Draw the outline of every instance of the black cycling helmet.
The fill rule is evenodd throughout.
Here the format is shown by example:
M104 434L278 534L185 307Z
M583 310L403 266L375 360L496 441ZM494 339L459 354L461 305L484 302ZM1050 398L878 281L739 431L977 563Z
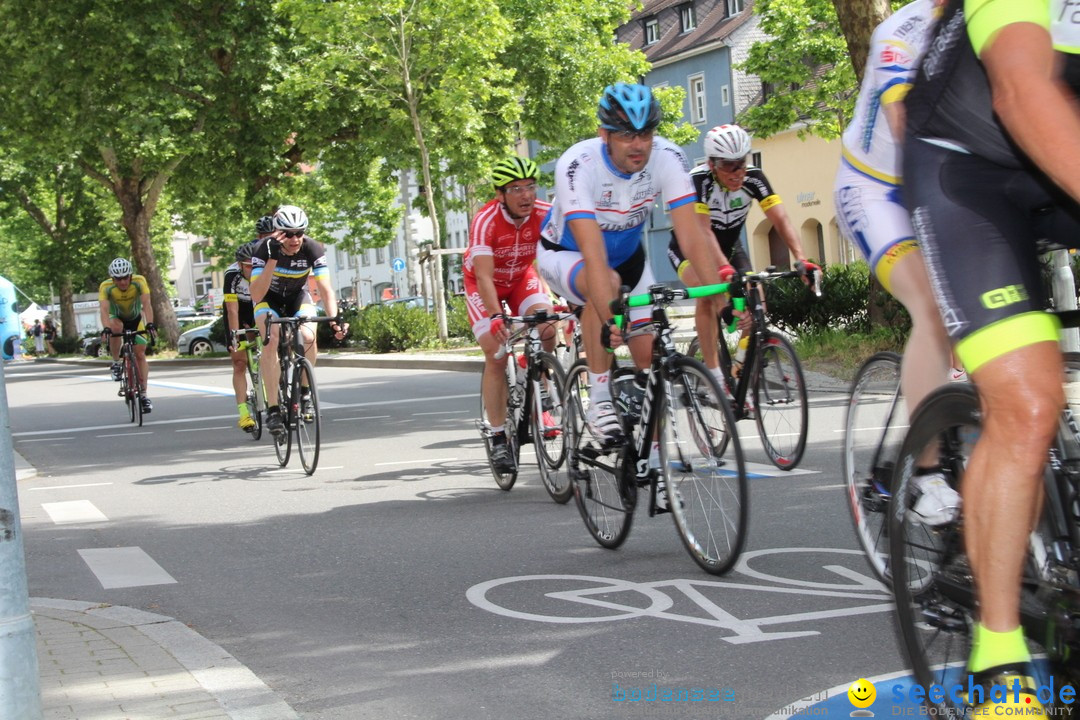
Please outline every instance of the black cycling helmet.
M238 263L246 263L250 262L257 249L263 241L261 240L253 240L239 246L235 252L235 261Z
M661 120L661 110L659 104L647 85L620 83L605 87L598 106L597 117L602 127L612 131L646 132L656 128Z
M255 229L257 234L268 234L274 232L273 220L273 216L269 215L265 215L256 220Z
M501 188L516 180L535 179L539 178L539 167L530 159L517 156L511 156L496 163L491 172L491 177L495 188Z

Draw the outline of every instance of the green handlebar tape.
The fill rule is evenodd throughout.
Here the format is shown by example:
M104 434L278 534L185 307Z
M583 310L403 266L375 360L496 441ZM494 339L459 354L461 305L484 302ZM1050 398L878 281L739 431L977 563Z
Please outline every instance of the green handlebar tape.
M717 284L687 288L687 298L695 298L706 297L728 292L732 283L721 283Z
M745 309L746 301L744 297L736 297L732 299L734 309L738 311L742 311ZM734 333L737 329L737 319L735 319L728 325L728 333Z

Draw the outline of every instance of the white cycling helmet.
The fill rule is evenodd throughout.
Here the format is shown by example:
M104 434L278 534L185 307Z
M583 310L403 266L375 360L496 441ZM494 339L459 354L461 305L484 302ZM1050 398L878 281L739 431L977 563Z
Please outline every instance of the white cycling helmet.
M307 230L309 222L307 215L301 208L290 205L284 205L277 210L273 217L273 225L276 230L288 231Z
M707 132L704 143L706 156L711 159L716 158L724 160L738 160L747 156L751 150L751 139L747 132L737 125L731 124L716 126Z
M113 278L127 277L133 274L133 267L129 260L122 258L116 258L109 264L109 275Z

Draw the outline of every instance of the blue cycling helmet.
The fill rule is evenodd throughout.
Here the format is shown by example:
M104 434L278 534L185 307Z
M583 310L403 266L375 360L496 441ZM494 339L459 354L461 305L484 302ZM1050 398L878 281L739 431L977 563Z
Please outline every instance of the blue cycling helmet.
M653 95L650 88L644 85L624 83L620 82L605 88L598 106L597 116L602 128L614 131L644 132L655 129L661 120L661 112L659 104Z

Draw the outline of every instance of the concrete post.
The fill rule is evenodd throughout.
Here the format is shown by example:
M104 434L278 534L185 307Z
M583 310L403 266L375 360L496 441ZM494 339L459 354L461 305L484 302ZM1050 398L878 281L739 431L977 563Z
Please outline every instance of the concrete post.
M24 551L19 512L9 412L3 368L0 363L0 716L6 720L40 720L42 716L34 624L30 611Z

